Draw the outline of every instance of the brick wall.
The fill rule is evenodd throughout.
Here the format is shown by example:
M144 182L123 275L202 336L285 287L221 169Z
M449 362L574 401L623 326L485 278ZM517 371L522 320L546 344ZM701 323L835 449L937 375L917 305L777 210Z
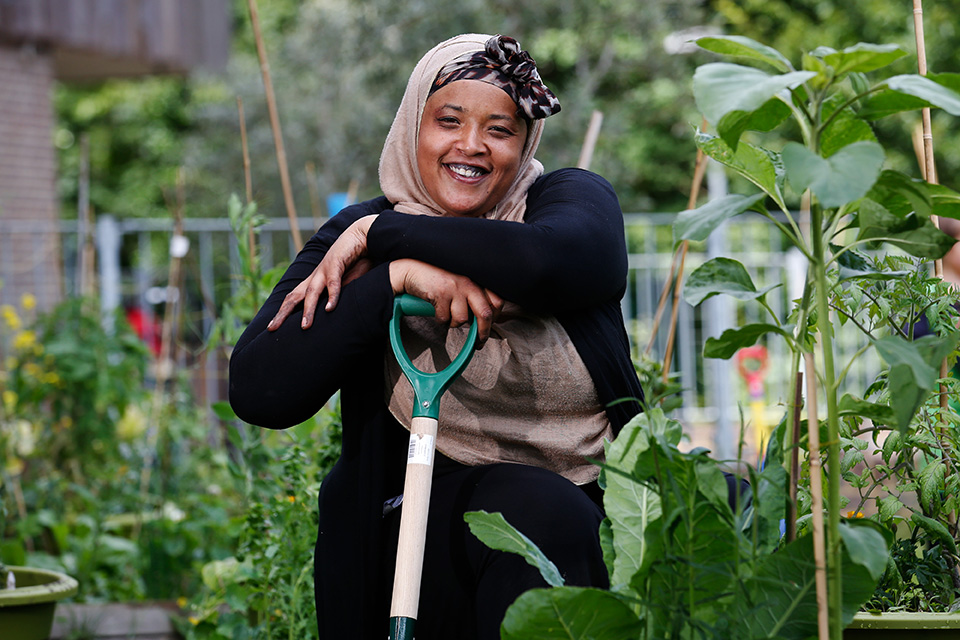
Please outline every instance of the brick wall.
M61 298L63 292L58 233L12 234L6 224L27 220L55 225L58 219L55 185L57 164L52 142L53 114L51 100L53 81L53 66L50 56L38 53L31 47L15 47L0 45L0 278L4 283L0 293L0 303L15 303L23 293L34 293L41 308L48 308Z

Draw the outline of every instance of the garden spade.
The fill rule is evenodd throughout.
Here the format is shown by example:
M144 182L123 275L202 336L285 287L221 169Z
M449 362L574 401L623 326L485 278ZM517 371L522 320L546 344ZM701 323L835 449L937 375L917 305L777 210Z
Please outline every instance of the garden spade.
M448 367L438 373L428 373L418 370L407 355L400 338L400 321L403 316L434 316L434 308L430 303L407 294L402 294L395 299L390 329L391 346L401 368L414 389L414 405L410 433L393 592L391 604L389 640L413 640L418 609L428 511L432 484L435 444L438 429L439 401L443 393L465 368L472 357L478 329L476 319L474 319L464 346Z

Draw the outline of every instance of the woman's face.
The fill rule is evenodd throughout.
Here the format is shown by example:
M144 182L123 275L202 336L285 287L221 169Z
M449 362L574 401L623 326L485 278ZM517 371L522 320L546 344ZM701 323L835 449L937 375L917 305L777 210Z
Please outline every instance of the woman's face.
M527 134L527 123L519 116L516 103L500 88L478 80L459 80L444 86L428 98L423 111L418 139L417 158L418 168L426 191L448 215L472 217L481 216L495 207L506 194L517 175Z

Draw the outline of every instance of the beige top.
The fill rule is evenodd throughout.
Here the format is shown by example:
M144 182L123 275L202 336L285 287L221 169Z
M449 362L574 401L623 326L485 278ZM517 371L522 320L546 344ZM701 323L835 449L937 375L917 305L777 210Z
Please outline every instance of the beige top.
M586 458L604 459L603 439L613 439L611 426L598 399L594 384L577 351L556 318L522 314L495 325L483 350L485 358L473 360L441 399L437 448L448 457L470 466L499 462L530 464L553 471L580 485L596 480L600 469ZM448 330L430 318L405 318L406 328L402 333L406 352L418 369L431 373L445 367L458 354L468 332L463 328ZM389 408L396 419L409 429L414 399L412 389L394 358L388 358L386 369Z

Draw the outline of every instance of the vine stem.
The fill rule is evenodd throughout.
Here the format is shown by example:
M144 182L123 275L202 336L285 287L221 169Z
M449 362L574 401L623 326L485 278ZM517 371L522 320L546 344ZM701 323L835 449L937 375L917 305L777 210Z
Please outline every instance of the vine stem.
M823 378L827 411L827 451L829 462L827 466L827 559L830 570L828 578L829 585L830 637L836 640L840 640L843 630L842 613L843 577L841 569L841 550L839 534L840 494L840 459L839 426L832 328L830 320L824 246L823 212L818 202L811 205L811 231L814 260L811 264L814 278L814 291L818 315L823 363ZM815 384L815 380L808 380L808 387Z

